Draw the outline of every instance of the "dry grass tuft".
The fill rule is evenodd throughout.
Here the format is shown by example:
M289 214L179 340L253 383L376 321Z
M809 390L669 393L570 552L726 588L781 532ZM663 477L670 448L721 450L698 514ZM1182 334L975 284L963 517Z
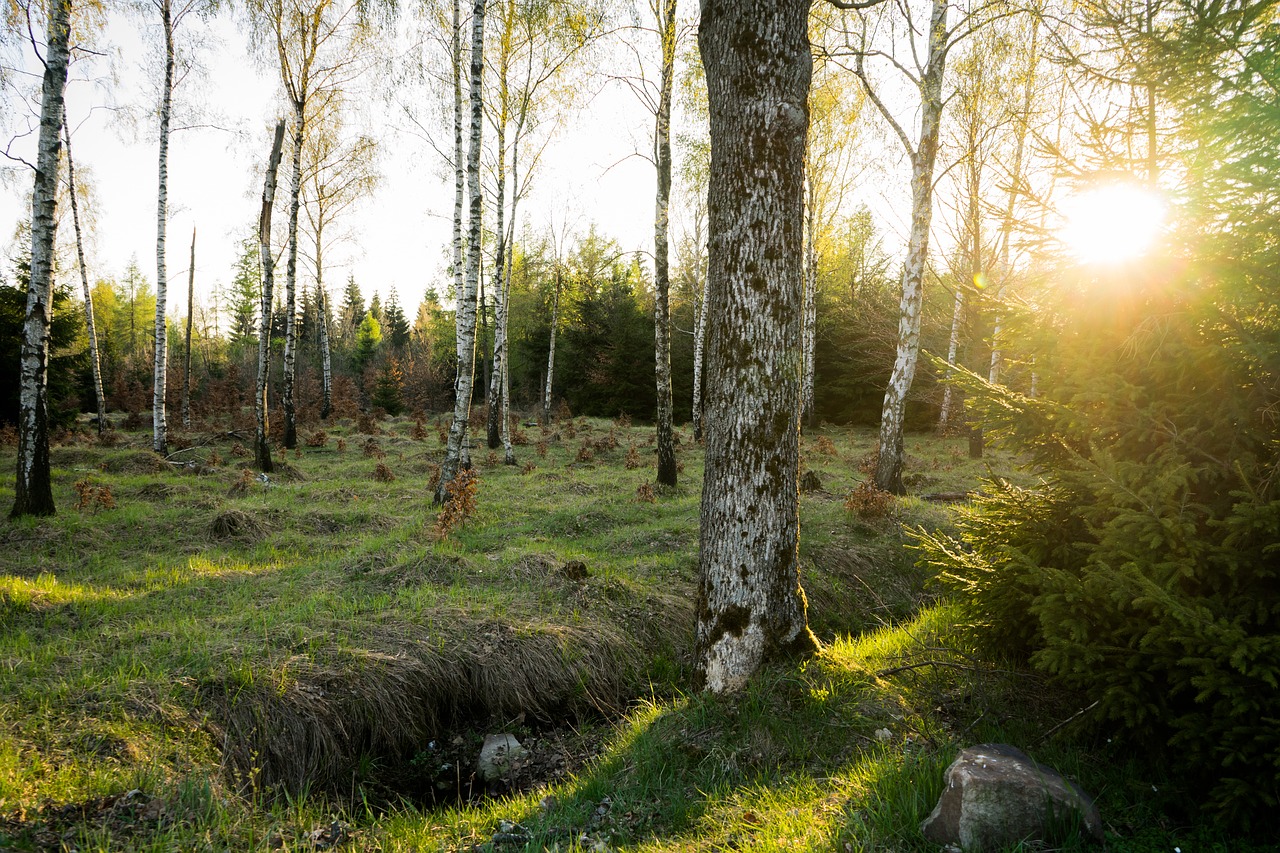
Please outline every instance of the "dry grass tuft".
M425 425L419 417L415 422L410 434L411 438L416 441L425 441L428 437L428 432Z
M587 463L594 460L594 446L590 439L585 438L576 455L576 461L582 463Z
M212 537L219 540L232 539L255 539L259 537L265 532L265 527L253 516L240 510L233 509L222 512L215 516L209 528Z
M319 429L307 436L305 443L307 447L323 447L327 444L329 437L326 431Z
M443 507L437 517L434 527L434 532L437 538L444 539L455 529L463 524L473 515L476 508L476 497L479 480L477 473L471 468L462 468L446 486L446 496Z
M87 477L74 483L73 487L78 497L75 508L81 512L91 508L94 513L99 509L113 509L117 505L109 485L96 485Z
M365 443L362 448L362 453L365 457L370 458L382 459L385 458L385 453L382 449L380 444L375 438L371 437Z
M240 497L248 494L252 487L255 478L254 474L250 469L246 468L241 471L241 476L230 488L228 492L228 496L233 497Z
M824 435L818 436L815 443L817 452L827 456L838 457L838 452L833 441L830 437Z
M379 462L375 468L372 476L375 481L385 483L390 483L396 481L396 476L386 464Z
M861 484L849 492L844 502L845 508L856 516L863 519L877 519L885 517L895 507L895 497L890 493L877 489L874 484L868 481Z
M637 446L631 442L624 460L624 466L626 470L634 470L642 466L642 462L639 456Z
M657 497L653 484L647 481L643 481L637 486L635 501L643 503L656 503Z

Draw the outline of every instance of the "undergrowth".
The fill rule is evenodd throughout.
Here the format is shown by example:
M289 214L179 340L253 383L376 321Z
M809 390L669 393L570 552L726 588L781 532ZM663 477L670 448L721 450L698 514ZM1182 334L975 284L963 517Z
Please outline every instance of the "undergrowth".
M942 771L962 744L1010 737L1100 792L1114 841L1221 840L1210 831L1162 825L1167 785L1097 741L1087 751L1072 746L1073 723L1044 738L1074 708L1039 682L978 661L954 636L955 609L926 595L924 576L903 549L904 526L945 527L947 509L915 498L892 498L884 513L850 513L843 498L865 479L856 464L875 444L871 432L828 430L803 442L807 468L818 473L824 488L802 495L802 570L813 627L827 647L800 668L770 670L732 700L686 693L696 582L701 450L685 429L678 453L685 468L676 489L652 489L652 427L580 419L530 429L515 466L492 465L473 486L466 520L438 536L429 483L443 453L420 418L308 425L310 439L279 473L262 478L246 466L243 435L210 426L167 461L146 452L147 434L121 432L110 447L85 438L53 449L56 518L7 522L0 529L0 848L43 850L493 849L514 850L927 849L916 827L937 799ZM962 441L924 438L908 442L913 492L964 492L987 468L968 461ZM487 787L474 779L474 751L486 732L511 731L532 747L531 764L519 782ZM355 441L395 477L370 477L366 455L344 452ZM114 496L76 511L77 498L91 488Z

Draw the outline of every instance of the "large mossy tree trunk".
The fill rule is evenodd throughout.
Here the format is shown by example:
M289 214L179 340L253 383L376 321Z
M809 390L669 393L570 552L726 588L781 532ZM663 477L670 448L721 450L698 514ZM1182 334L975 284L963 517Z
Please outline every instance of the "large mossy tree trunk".
M708 321L705 472L701 508L700 581L695 662L703 688L718 693L738 691L769 660L815 652L818 643L807 627L805 598L799 584L798 442L802 296L804 160L812 63L807 36L808 0L703 0L699 40L708 85L712 155L708 196L710 236L707 302L718 307Z
M14 503L10 516L52 516L55 512L50 475L47 384L52 315L52 292L57 184L69 49L70 0L55 0L49 5L36 167L32 198L32 247L19 370L19 439Z

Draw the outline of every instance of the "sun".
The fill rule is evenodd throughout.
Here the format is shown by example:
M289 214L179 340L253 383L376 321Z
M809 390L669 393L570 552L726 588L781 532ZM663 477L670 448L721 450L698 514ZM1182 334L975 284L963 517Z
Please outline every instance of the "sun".
M1062 242L1081 262L1093 265L1118 264L1138 258L1147 252L1159 234L1164 222L1166 204L1160 194L1146 187L1131 183L1113 183L1093 186L1077 194L1063 205L1065 221L1059 235Z

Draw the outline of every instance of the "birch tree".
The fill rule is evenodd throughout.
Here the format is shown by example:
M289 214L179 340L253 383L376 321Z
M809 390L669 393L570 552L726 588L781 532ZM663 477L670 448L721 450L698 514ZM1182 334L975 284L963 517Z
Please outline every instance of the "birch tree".
M322 393L321 418L326 420L332 412L332 360L329 337L329 301L324 284L325 259L330 248L346 235L336 225L359 201L373 191L379 179L376 167L377 147L373 138L362 134L351 136L345 132L344 95L339 89L320 91L313 100L314 114L310 121L311 139L306 148L301 205L312 247L310 261L315 282L318 340L321 358Z
M177 24L170 0L159 0L155 4L160 16L163 38L163 80L160 92L156 255L157 271L154 334L155 345L153 379L153 451L163 455L167 448L166 391L167 387L167 333L166 312L167 290L166 251L166 233L168 213L168 153L175 64L174 33Z
M359 38L363 31L355 2L347 6L339 0L260 0L254 11L257 27L270 35L273 42L282 87L292 114L290 189L287 237L284 308L285 319L284 369L283 373L284 447L293 449L297 444L297 418L294 388L296 379L297 329L298 228L303 178L302 172L303 150L308 141L308 122L312 100L320 90L341 88L349 84L358 74Z
M56 204L62 123L65 114L64 97L69 57L70 0L53 0L47 8L40 119L32 198L31 259L19 370L19 437L14 504L10 514L12 518L26 515L49 516L55 513L50 472L48 422L48 380Z
M100 436L104 433L107 423L105 394L103 388L101 361L97 331L93 310L93 297L86 266L82 232L77 199L77 187L72 153L70 128L67 124L64 109L63 130L67 169L68 197L70 205L75 236L77 262L80 273L84 303L86 326L89 348L89 357L97 411L97 428Z
M920 30L913 18L914 7L906 3L893 7L904 11L905 21L892 23L901 29L901 42L882 48L870 43L867 22L864 16L858 42L843 53L854 58L854 71L871 101L900 142L911 165L911 214L905 261L902 274L898 340L894 364L884 397L879 434L879 454L873 482L880 490L904 494L903 476L906 403L918 365L925 274L927 269L935 184L935 174L944 105L943 85L948 55L954 46L986 23L986 5L962 14L959 23L948 27L949 0L931 0L922 44L918 44ZM913 137L896 116L867 67L868 58L893 68L918 96L919 128ZM835 8L864 10L876 6L880 14L891 14L881 0L827 0ZM900 58L897 52L905 51L909 56Z
M650 6L658 31L661 60L656 107L654 158L657 175L657 190L655 204L655 349L657 402L656 437L658 462L657 483L674 488L677 482L677 467L673 429L669 292L669 239L668 232L672 174L671 118L677 35L677 0L651 0Z
M469 229L464 288L458 296L457 370L456 374L454 412L434 503L439 506L446 501L448 484L453 480L462 464L473 387L476 334L476 306L480 260L483 205L480 177L480 160L483 125L483 103L482 94L484 63L483 50L484 44L485 0L476 0L473 8L470 62L470 139L466 165L469 200Z
M271 223L286 124L285 119L280 119L276 126L271 150L266 167L258 234L261 277L258 347L258 364L255 398L256 431L255 436L255 465L264 473L270 473L274 470L268 443L268 383L270 368L270 342L272 319L275 259L271 249Z
M194 292L196 241L196 229L193 228L188 275L187 312L185 336L183 380L182 417L184 429L189 429L191 425L191 377L192 355L192 333L194 310Z
M708 84L712 149L709 194L710 251L708 301L718 306L708 327L706 463L701 507L700 578L695 663L704 688L717 693L736 692L768 660L816 651L817 641L807 627L804 598L798 581L798 457L799 351L804 158L811 65L807 35L808 0L704 0L699 38Z

